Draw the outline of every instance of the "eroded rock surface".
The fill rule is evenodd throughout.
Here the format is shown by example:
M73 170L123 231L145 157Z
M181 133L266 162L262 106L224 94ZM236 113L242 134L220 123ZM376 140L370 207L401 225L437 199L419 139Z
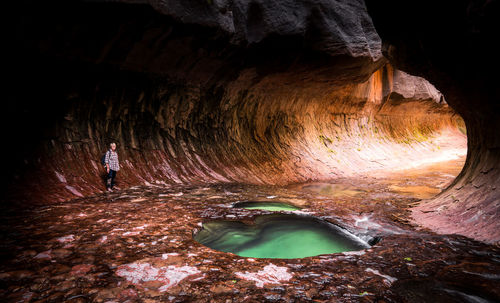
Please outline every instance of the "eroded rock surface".
M370 57L375 61L381 59L381 42L374 28L363 1L336 2L322 1L255 1L241 0L219 1L167 1L147 0L139 1L135 0L134 3L148 3L163 14L173 17L185 23L191 23L214 27L218 27L234 36L233 41L237 43L256 43L278 36L298 36L315 49L333 55L347 55L353 57Z
M283 184L369 174L379 171L412 167L428 162L458 157L465 152L464 137L456 127L463 127L461 120L441 99L439 92L423 79L395 70L376 54L382 50L362 2L338 3L329 7L320 2L237 2L198 3L150 2L161 14L144 5L85 3L29 5L22 13L29 17L18 19L22 61L14 68L15 85L34 85L29 91L20 89L12 96L13 114L22 113L26 121L16 134L6 134L23 152L14 152L8 182L12 200L21 203L49 203L87 195L102 191L102 168L98 161L110 141L117 141L120 151L122 185L233 182L261 184ZM257 7L266 22L258 32L270 38L246 40L249 44L234 41L235 36L249 32L236 25L234 32L226 24L231 11L235 25L242 22ZM301 21L316 12L322 16L310 19L322 26ZM57 14L53 7L65 8L66 14ZM19 72L24 67L31 70L28 76ZM284 18L274 17L279 12Z
M404 3L396 1L387 1L383 3L369 0L367 3L376 27L384 42L385 55L398 68L423 77L435 85L445 96L447 102L463 117L467 127L468 143L468 155L464 169L452 186L444 193L437 198L416 208L413 215L417 222L442 233L458 233L486 241L494 242L499 240L500 193L497 188L500 181L500 140L499 99L500 93L496 75L500 65L494 45L496 30L500 25L499 17L500 7L498 1L468 1L458 2L408 1Z
M0 224L1 237L0 296L9 302L64 301L89 302L127 301L162 302L237 302L389 301L402 302L433 297L434 302L464 302L469 298L494 302L499 300L498 278L500 253L498 246L476 242L461 236L445 236L415 229L409 221L409 208L420 200L390 189L390 185L407 186L417 183L422 186L444 188L462 166L452 164L439 170L407 171L413 178L406 180L400 177L373 179L340 179L331 184L332 190L350 187L359 191L357 195L335 195L330 191L318 193L309 190L308 184L295 185L289 189L272 186L222 184L209 186L142 186L46 206L2 210ZM194 241L192 234L198 230L202 222L225 219L251 222L256 216L272 212L231 208L233 202L251 199L266 201L280 200L302 205L302 215L313 215L343 226L361 237L381 237L381 241L367 250L288 260L246 258L213 250Z
M406 7L394 0L380 4L369 0L370 16L363 2L242 1L131 1L150 4L156 11L145 5L79 2L18 2L13 20L16 30L9 44L7 108L3 112L1 130L10 147L2 186L9 191L7 201L26 205L51 203L94 194L102 190L100 158L110 140L119 142L123 168L120 175L123 187L145 184L201 184L225 182L240 182L258 184L280 184L356 176L375 176L393 169L407 168L435 161L459 157L464 153L465 127L448 104L464 118L468 136L468 154L465 168L451 188L435 199L415 208L414 219L426 226L444 233L458 233L489 242L498 241L498 183L500 179L498 84L494 75L499 68L492 37L496 37L498 3L494 1L464 2L449 4L411 1ZM437 90L424 80L394 69L380 55L382 49L371 16L384 40L384 54L396 67L429 80L437 86ZM41 260L68 253L49 249L38 253ZM418 189L393 185L392 189L410 193Z
M122 169L119 174L122 187L155 183L162 184L232 182L263 184L285 184L310 180L325 180L342 176L366 175L378 171L416 166L426 162L458 157L465 152L465 135L458 130L462 120L444 103L437 103L437 91L423 79L407 75L370 58L356 58L332 57L327 60L294 53L283 57L271 52L266 60L277 59L274 65L243 59L253 53L253 49L239 49L226 43L228 38L206 28L201 34L145 8L144 14L154 20L133 19L129 21L138 27L120 26L125 13L118 11L116 19L96 18L96 28L88 28L86 23L56 19L56 24L72 25L59 30L49 27L50 43L41 50L50 64L37 63L33 79L43 90L32 98L22 93L16 96L19 106L33 112L34 120L27 116L27 125L44 131L43 137L32 141L33 129L26 129L27 142L34 145L22 158L21 171L18 166L13 186L14 200L21 203L50 203L103 191L103 170L99 161L110 140L118 143ZM51 114L50 126L35 125L41 118L38 113L40 99L52 102L58 110ZM82 39L91 37L105 39L105 43L92 45L85 58L78 52ZM58 48L57 41L73 34L78 26L85 27L84 38L71 39ZM92 64L75 63L65 57L81 60L91 60ZM62 59L55 59L51 51L61 51ZM56 72L54 77L43 74L48 68ZM31 46L38 50L40 41L33 39ZM337 62L333 67L323 66L329 60ZM140 35L134 32L138 28L144 28ZM364 60L372 62L362 67Z

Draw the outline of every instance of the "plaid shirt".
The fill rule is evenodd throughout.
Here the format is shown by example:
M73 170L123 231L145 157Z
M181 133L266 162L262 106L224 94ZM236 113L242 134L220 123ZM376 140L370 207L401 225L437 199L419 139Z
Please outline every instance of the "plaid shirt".
M109 164L110 169L115 171L119 171L120 169L119 164L118 155L116 151L109 150L106 152L105 163L108 164Z

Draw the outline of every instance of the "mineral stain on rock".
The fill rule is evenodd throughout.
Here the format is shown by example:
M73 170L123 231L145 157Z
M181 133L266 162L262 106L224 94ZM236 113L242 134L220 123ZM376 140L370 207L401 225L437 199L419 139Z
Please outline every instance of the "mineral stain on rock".
M244 272L246 273L237 272L235 273L237 277L244 279L251 280L255 282L257 287L263 287L266 283L273 284L281 284L291 279L294 276L288 272L288 267L279 267L273 264L269 264L262 269L257 272Z
M164 267L155 267L148 263L134 263L122 265L116 270L116 275L124 278L131 283L140 287L150 288L154 288L163 293L183 280L189 277L196 276L196 275L200 276L201 272L197 268L188 266L174 266L172 265ZM201 276L196 278L202 278ZM154 284L150 282L156 282Z

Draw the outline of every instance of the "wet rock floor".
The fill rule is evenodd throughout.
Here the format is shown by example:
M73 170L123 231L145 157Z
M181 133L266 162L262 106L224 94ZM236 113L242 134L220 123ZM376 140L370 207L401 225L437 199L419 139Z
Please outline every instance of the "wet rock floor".
M500 247L453 235L444 236L420 229L408 220L408 208L445 187L459 171L459 164L421 171L407 172L377 179L341 179L330 182L298 184L285 187L227 184L192 186L141 186L47 206L6 208L2 210L0 223L1 235L0 298L2 302L308 302L500 302ZM231 208L232 203L248 200L288 202L303 208L298 213L319 217L344 227L363 238L382 237L381 241L367 250L296 259L266 259L246 258L213 250L194 241L192 236L204 222L216 219L236 220L251 223L255 216L271 212Z

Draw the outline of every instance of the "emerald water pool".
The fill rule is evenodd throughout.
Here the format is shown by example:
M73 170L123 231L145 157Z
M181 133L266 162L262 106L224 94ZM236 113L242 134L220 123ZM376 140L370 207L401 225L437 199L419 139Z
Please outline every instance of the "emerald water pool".
M196 241L215 250L233 253L240 256L258 258L282 258L287 259L298 258L349 251L361 250L370 247L367 243L340 227L314 217L289 214L280 214L278 215L268 215L256 217L255 224L250 225L236 221L213 221L204 223L201 230L193 237Z
M284 202L264 201L245 201L243 202L238 202L234 204L233 205L234 208L255 209L273 211L293 211L302 209L298 207Z

